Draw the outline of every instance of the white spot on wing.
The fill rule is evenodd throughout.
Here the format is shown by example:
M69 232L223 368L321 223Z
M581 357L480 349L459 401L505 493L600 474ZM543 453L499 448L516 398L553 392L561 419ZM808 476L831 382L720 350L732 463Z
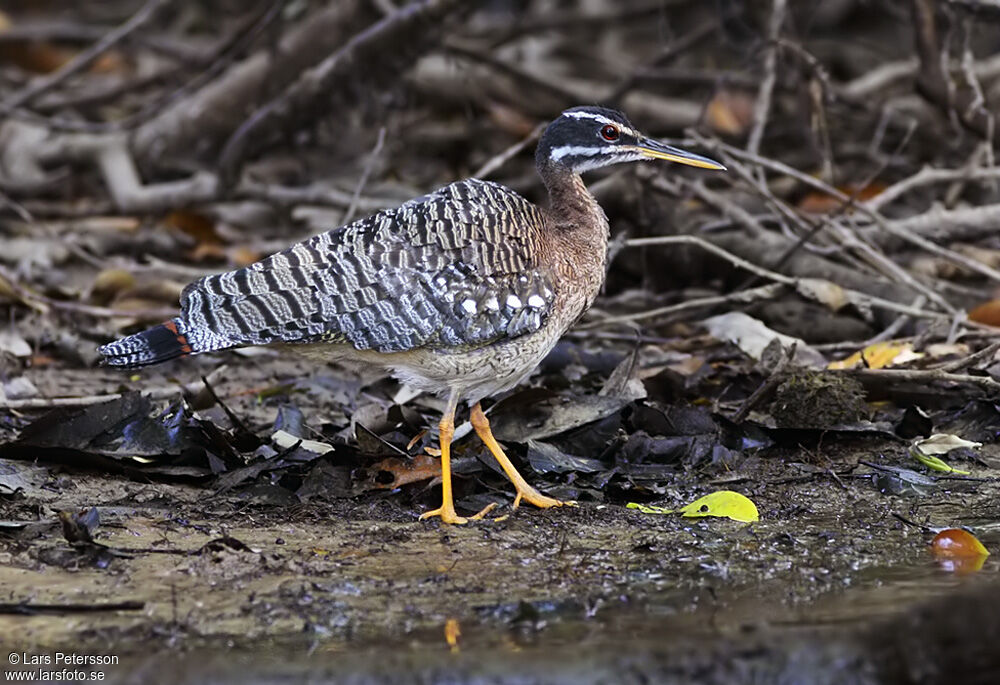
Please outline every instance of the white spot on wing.
M472 299L467 299L462 302L462 308L469 314L475 314L477 311L477 303Z
M507 306L516 309L521 307L522 303L520 299L515 295L511 294L507 298L506 302Z
M485 303L486 308L492 311L499 311L499 304L497 299L495 296L491 296Z
M545 306L545 302L543 298L536 294L534 294L529 297L528 302L528 306L534 308L541 308Z

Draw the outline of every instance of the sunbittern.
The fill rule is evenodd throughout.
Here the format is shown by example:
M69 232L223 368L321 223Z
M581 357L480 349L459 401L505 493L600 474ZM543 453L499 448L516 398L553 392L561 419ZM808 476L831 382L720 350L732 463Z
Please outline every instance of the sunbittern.
M401 381L448 398L440 425L443 506L420 517L438 516L448 524L468 521L454 512L449 453L457 404L464 399L471 407L471 423L516 488L515 509L522 499L543 508L567 504L537 491L521 477L494 437L479 401L515 386L528 376L564 333L592 304L604 281L609 231L608 218L581 180L581 172L621 162L658 159L711 169L725 169L720 163L644 137L617 111L594 106L567 109L545 129L536 150L536 168L549 193L549 207L538 207L500 184L473 179L455 182L432 193L304 241L242 269L200 279L184 289L178 318L99 348L109 365L127 367L148 365L181 356L248 345L293 344L300 351L324 360L347 359L385 368Z

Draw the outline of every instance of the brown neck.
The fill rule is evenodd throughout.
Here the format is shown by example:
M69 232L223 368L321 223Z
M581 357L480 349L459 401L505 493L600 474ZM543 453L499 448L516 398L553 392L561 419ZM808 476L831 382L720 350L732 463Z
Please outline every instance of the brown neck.
M545 210L546 228L542 238L555 256L554 267L563 282L572 283L583 299L573 314L574 318L593 302L599 291L605 277L609 231L608 219L592 194L586 188L580 175L561 165L548 162L538 166L538 171L549 192L549 207Z
M607 236L607 218L594 197L585 186L581 176L562 164L547 161L538 165L537 170L549 193L549 217L554 229L573 232L579 231L590 232L596 230L603 234L605 241Z

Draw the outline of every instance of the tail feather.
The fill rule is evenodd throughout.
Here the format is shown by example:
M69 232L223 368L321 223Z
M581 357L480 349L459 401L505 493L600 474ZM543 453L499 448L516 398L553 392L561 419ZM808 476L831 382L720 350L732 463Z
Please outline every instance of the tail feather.
M175 318L149 329L102 346L97 350L105 357L104 361L108 366L129 367L139 367L158 363L179 357L189 355L199 350L193 350L184 331L182 319Z

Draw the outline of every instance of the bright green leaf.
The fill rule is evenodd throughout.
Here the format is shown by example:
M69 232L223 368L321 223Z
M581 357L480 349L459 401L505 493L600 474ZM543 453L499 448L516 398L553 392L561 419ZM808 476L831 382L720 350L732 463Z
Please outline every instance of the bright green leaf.
M677 510L651 505L645 505L634 502L628 502L626 508L639 510L640 512L648 514L668 514L677 513Z
M741 494L731 491L723 490L708 494L677 510L631 502L625 506L649 514L666 514L679 513L686 517L704 517L709 516L724 517L743 522L750 522L759 520L759 514L755 504L748 498Z
M698 517L711 516L724 517L739 521L750 522L759 520L759 514L754 502L742 494L726 490L721 490L706 495L683 507L679 511L684 517Z
M910 455L915 459L929 468L937 471L954 473L960 475L970 475L970 472L957 469L951 466L938 457L924 454L917 448L915 447L910 449Z
M953 473L963 475L969 475L968 471L959 470L951 466L937 456L946 454L954 449L963 448L975 449L981 447L981 443L964 440L956 435L938 433L924 439L916 440L910 446L909 453L912 457L929 468L937 471Z

